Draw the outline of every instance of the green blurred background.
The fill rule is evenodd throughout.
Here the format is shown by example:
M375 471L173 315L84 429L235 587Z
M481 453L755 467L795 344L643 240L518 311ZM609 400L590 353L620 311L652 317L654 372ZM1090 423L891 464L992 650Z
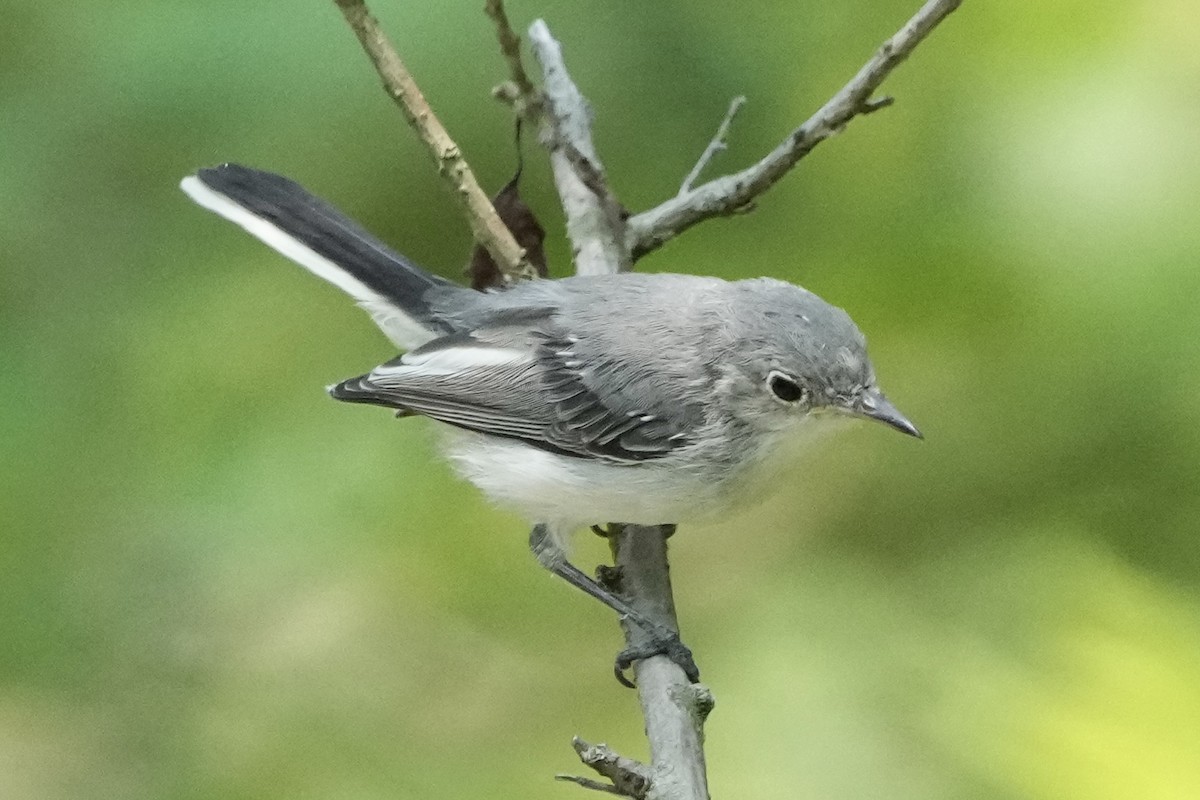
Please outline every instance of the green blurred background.
M394 355L386 341L344 297L184 198L176 183L194 168L231 159L295 176L420 262L455 277L469 249L466 227L330 1L5 3L0 40L0 796L4 798L580 798L550 774L576 770L571 734L644 755L637 701L608 674L619 639L612 615L544 574L525 551L525 522L492 509L438 460L430 426L328 401L321 388ZM899 101L819 148L747 217L707 223L643 261L640 268L738 277L767 274L799 282L854 313L891 397L927 432L922 444L867 425L843 434L766 506L717 526L684 528L673 541L673 570L684 630L719 701L707 731L713 796L769 798L1200 798L1200 339L1195 311L1200 290L1200 11L1193 0L969 0L885 86ZM916 7L916 0L656 3L511 0L515 26L545 16L596 113L596 140L621 200L636 211L673 193L736 93L750 97L717 170L749 164L825 100ZM374 5L434 106L492 191L512 173L511 118L487 93L505 73L480 1L390 2ZM549 230L552 268L565 275L570 260L544 157L531 146L525 192ZM604 556L600 542L581 535L578 557L587 566Z

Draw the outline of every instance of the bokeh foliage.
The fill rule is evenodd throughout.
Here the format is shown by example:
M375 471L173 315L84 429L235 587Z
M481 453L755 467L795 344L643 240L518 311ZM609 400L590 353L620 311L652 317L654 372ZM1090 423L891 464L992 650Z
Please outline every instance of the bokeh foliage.
M490 508L435 459L435 435L424 423L330 403L320 388L393 355L381 335L338 294L184 199L175 184L194 167L232 159L289 174L330 199L419 261L456 276L470 249L465 226L330 2L1 2L0 44L0 796L18 798L568 797L548 776L574 767L567 739L576 732L636 754L642 746L635 700L606 671L619 641L611 616L542 574L524 551L525 523ZM714 797L1156 799L1200 796L1200 338L1197 334L1200 168L1200 9L1190 0L968 2L886 85L900 102L824 145L747 217L707 223L643 262L643 269L793 279L850 310L869 336L884 387L928 435L920 444L866 425L837 439L763 508L674 538L674 573L685 633L718 697L708 743ZM597 142L621 199L636 210L673 193L735 93L750 96L719 169L747 164L815 109L916 6L915 1L761 3L512 1L515 23L546 17L595 109ZM486 97L504 71L478 1L376 3L413 72L489 187L500 187L514 166L508 113ZM544 160L530 147L525 192L548 226L551 267L564 274L569 257ZM580 560L599 560L601 544L583 536Z

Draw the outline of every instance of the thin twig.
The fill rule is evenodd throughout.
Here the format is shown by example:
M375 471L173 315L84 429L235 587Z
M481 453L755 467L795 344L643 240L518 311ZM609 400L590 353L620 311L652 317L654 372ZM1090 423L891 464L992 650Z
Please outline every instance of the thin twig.
M536 91L523 66L520 50L521 41L510 25L502 0L487 0L484 11L494 22L501 52L508 64L510 78L519 95L529 97L535 95Z
M888 107L894 104L895 98L891 96L885 96L869 100L864 104L860 114L864 116Z
M642 763L620 755L604 744L592 745L578 737L574 737L572 744L582 762L610 781L610 785L575 776L556 775L556 779L574 782L592 789L601 790L640 800L646 797L652 784L650 769Z
M643 764L635 760L620 755L603 743L594 745L578 737L574 737L572 744L582 762L596 770L599 774L610 779L619 787L625 787L635 794L643 792L650 782L649 769Z
M715 135L703 152L695 165L685 178L681 185L677 196L685 195L691 190L695 182L717 153L727 149L727 139L732 122L746 101L746 96L737 96L731 101L728 111L719 126Z
M553 776L556 781L573 783L590 790L611 794L623 797L633 797L618 790L614 785L605 783L581 776L570 775L564 773L560 773Z
M537 275L524 252L497 214L458 147L437 118L397 53L362 0L334 0L374 65L387 92L401 108L410 124L427 147L438 166L439 172L450 186L459 202L476 241L488 250L508 282Z
M890 98L871 100L872 95L890 74L932 31L940 22L961 5L962 0L930 0L892 37L885 42L851 80L805 123L791 133L769 154L753 166L736 173L712 180L629 219L626 231L628 247L635 259L652 251L699 222L713 217L735 213L771 187L802 158L823 141L839 132L856 116L874 111L889 104Z

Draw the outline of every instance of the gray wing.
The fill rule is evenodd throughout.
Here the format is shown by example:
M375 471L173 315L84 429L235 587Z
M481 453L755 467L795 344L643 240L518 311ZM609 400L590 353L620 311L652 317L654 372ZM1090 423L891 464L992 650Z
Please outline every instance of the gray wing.
M548 441L565 450L617 461L639 461L660 458L690 442L688 421L682 417L668 416L655 409L635 392L629 393L630 385L619 381L613 373L613 365L581 353L583 341L569 333L538 333L537 360L543 388L543 400L553 411L553 420L544 433Z
M642 399L637 387L616 380L614 364L587 354L586 342L563 328L551 308L518 310L508 309L490 325L474 331L445 336L376 368L369 374L343 382L330 390L335 399L388 406L403 414L420 414L464 429L517 440L560 454L619 463L634 463L660 458L689 443L698 419L694 415L665 413Z

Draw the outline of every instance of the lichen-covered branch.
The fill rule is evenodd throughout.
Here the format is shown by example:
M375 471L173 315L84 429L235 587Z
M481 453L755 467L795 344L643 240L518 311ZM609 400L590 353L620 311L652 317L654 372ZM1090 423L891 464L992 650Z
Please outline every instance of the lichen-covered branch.
M877 110L891 102L886 98L872 101L872 96L887 77L932 31L940 22L961 5L962 0L930 0L893 36L882 44L873 56L846 85L805 122L791 133L770 153L757 163L739 172L706 182L628 220L626 228L627 246L634 259L653 251L692 226L707 219L737 213L770 188L821 142L841 131L854 117Z
M544 73L540 139L549 152L554 179L567 220L567 233L571 242L577 274L601 274L629 269L632 262L626 244L624 213L608 185L603 168L592 141L590 108L567 71L560 46L543 20L536 20L529 29L529 43Z
M389 96L400 106L410 124L427 147L438 166L439 172L449 185L460 205L476 241L486 249L508 281L536 276L523 250L497 214L487 194L482 190L462 152L433 112L402 60L362 0L334 0L375 67Z

